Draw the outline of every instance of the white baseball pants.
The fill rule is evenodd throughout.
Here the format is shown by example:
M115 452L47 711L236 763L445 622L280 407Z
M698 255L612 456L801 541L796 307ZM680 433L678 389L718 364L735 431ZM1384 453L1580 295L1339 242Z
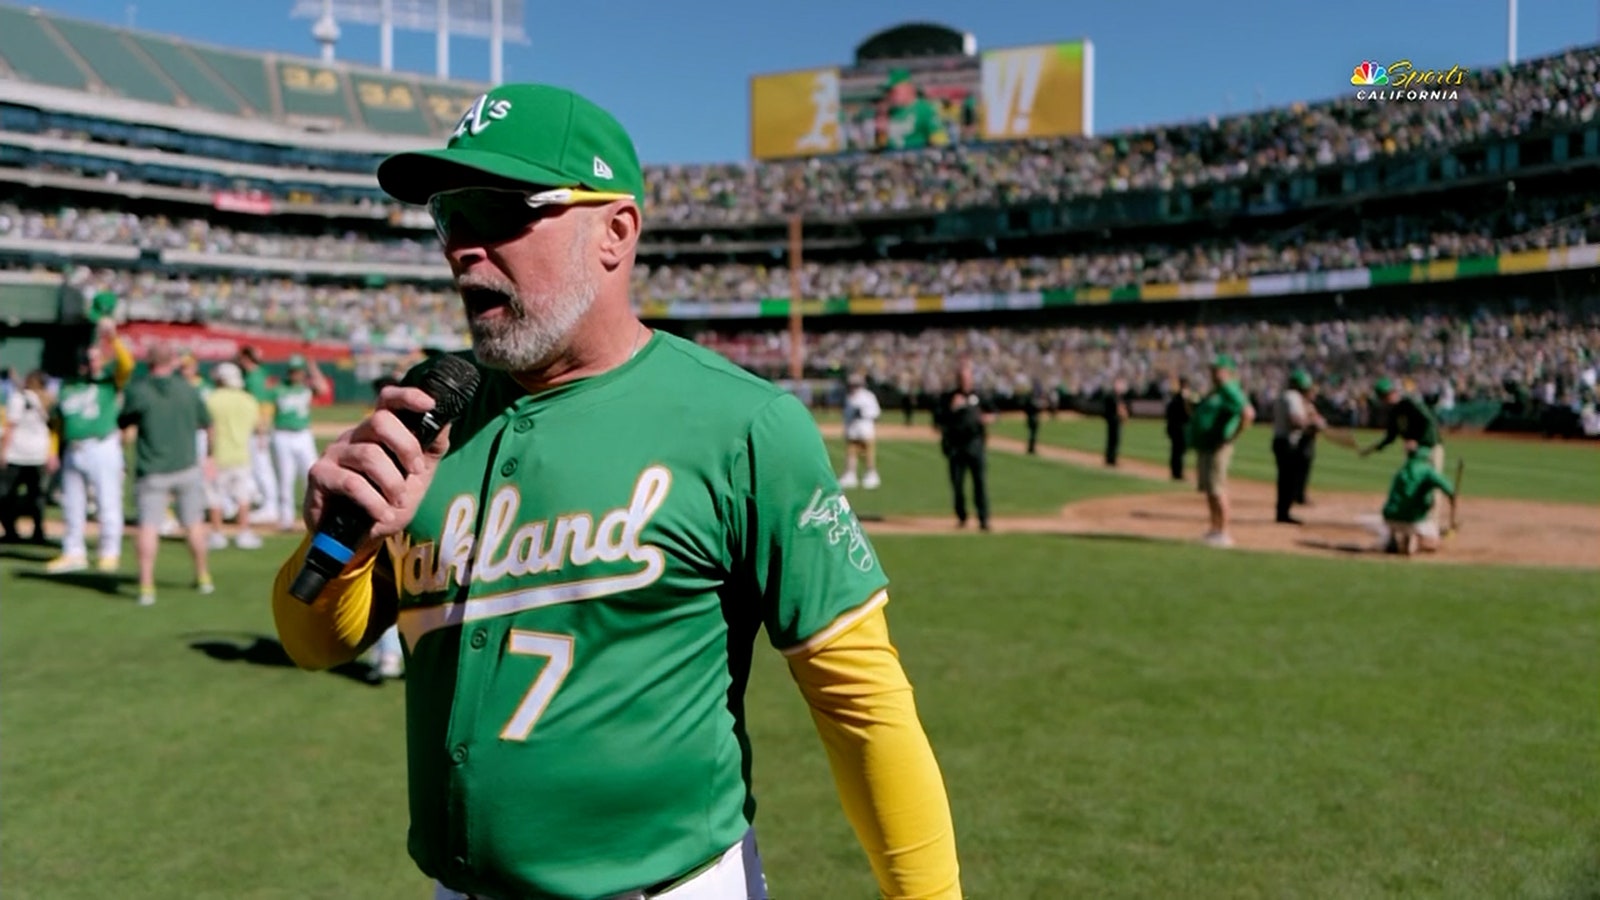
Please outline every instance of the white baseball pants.
M742 840L731 847L713 864L687 881L660 893L633 891L609 897L605 900L767 900L768 892L761 862L752 830ZM494 900L483 896L463 894L436 883L435 900Z
M303 496L300 482L306 475L316 459L317 455L314 438L310 430L297 431L275 431L272 436L272 450L276 462L280 525L289 529L300 517L300 502Z
M62 504L65 532L62 548L64 555L86 555L87 491L92 486L98 502L99 556L120 556L124 522L123 492L124 484L124 453L117 433L105 437L70 442L62 458Z
M277 480L268 437L252 435L249 444L251 470L255 483L256 491L260 496L260 509L275 513L278 508Z

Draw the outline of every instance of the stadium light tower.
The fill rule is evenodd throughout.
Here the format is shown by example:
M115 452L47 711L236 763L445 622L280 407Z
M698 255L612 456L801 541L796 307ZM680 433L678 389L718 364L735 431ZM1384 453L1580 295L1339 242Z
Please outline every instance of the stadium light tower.
M452 36L487 39L490 52L490 82L497 84L503 81L503 44L509 42L527 45L531 43L524 29L525 0L295 0L291 18L309 18L319 20L314 35L324 19L336 27L339 22L378 26L380 33L380 65L386 72L393 69L393 34L396 29L436 34L436 70L440 78L449 78L449 42Z
M335 46L341 34L338 24L333 15L333 0L323 0L323 13L312 28L312 36L322 45L321 58L324 63L332 63L335 58Z
M1515 65L1517 61L1517 41L1518 7L1517 0L1508 0L1508 32L1507 36L1508 44L1508 64Z

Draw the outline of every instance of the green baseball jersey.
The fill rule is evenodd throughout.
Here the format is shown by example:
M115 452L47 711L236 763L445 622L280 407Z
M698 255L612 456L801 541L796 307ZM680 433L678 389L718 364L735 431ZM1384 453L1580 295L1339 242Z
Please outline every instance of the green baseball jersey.
M1437 419L1429 407L1417 397L1404 395L1388 409L1385 434L1378 447L1384 447L1393 442L1398 438L1417 442L1420 446L1429 447L1437 446L1442 442Z
M270 403L273 399L273 389L267 385L268 374L262 367L258 366L245 372L243 376L245 390L262 403Z
M276 430L289 431L299 431L311 428L311 413L313 393L309 386L301 385L282 385L272 392L270 400L274 407L273 418L273 426Z
M1228 381L1215 388L1196 404L1187 427L1189 443L1198 450L1207 451L1218 449L1234 436L1234 431L1239 425L1249 401L1243 390L1236 381Z
M807 410L794 397L689 342L658 332L629 363L606 373L530 396L503 373L490 372L461 420L413 523L387 545L407 650L407 716L412 856L424 872L457 890L506 897L602 897L680 877L739 841L754 819L742 698L756 636L763 625L777 649L799 648L846 615L861 615L888 580L835 478L824 444Z
M1442 490L1448 495L1454 495L1454 486L1433 467L1428 459L1428 447L1421 447L1408 457L1394 477L1382 513L1385 520L1403 523L1417 523L1427 518L1433 506L1435 489Z
M57 414L60 418L63 442L102 438L117 432L118 390L114 380L110 375L96 377L76 377L61 384L58 391Z

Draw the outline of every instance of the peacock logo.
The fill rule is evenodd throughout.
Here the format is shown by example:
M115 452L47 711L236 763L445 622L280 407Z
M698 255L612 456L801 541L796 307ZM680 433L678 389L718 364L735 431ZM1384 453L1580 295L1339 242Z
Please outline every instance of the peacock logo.
M1389 85L1388 71L1385 67L1370 60L1366 60L1354 68L1351 78L1351 84L1357 86Z

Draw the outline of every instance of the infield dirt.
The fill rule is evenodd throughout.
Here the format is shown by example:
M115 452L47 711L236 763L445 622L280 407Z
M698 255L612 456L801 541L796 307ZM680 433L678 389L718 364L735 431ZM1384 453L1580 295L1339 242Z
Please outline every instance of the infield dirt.
M1274 485L1234 478L1228 485L1232 506L1232 533L1236 548L1320 555L1359 556L1403 562L1414 561L1600 568L1600 508L1585 505L1543 503L1464 496L1458 511L1461 529L1445 541L1442 550L1405 560L1377 552L1377 524L1384 494L1311 490L1312 507L1298 507L1294 515L1305 523L1297 527L1274 522ZM1192 471L1185 480L1190 490L1105 497L1068 504L1053 516L997 517L991 523L993 533L1051 533L1197 542L1208 528L1207 504L1195 489ZM870 534L962 534L951 516L888 516L864 524ZM1104 468L1097 455L1039 444L1038 457L1087 468ZM930 442L937 439L928 429L878 423L879 440ZM1116 471L1141 478L1169 480L1171 475L1162 467L1138 460L1122 460ZM1026 446L1019 440L990 436L990 451L1023 454ZM819 426L826 437L840 437L842 427L832 423Z
M1600 569L1600 507L1473 497L1468 490L1458 510L1461 529L1445 541L1442 551L1405 560L1378 553L1376 525L1384 497L1378 490L1368 493L1334 492L1312 489L1313 506L1296 508L1301 527L1274 522L1274 485L1234 478L1229 485L1233 518L1231 529L1236 548L1282 552L1450 563L1510 564ZM994 533L1051 533L1197 542L1209 526L1204 498L1195 491L1192 471L1185 481L1191 490L1107 497L1067 504L1056 515L996 517L991 524ZM951 516L888 516L863 524L873 534L961 534ZM1099 469L1104 462L1094 454L1040 444L1037 456L1069 465ZM930 442L937 438L928 428L878 422L879 440ZM1167 481L1170 475L1162 466L1125 458L1116 469L1122 474ZM1015 439L991 436L988 443L992 452L1025 454L1025 444ZM321 422L313 428L319 438L335 438L350 426ZM826 437L841 438L842 425L822 422L818 427Z

